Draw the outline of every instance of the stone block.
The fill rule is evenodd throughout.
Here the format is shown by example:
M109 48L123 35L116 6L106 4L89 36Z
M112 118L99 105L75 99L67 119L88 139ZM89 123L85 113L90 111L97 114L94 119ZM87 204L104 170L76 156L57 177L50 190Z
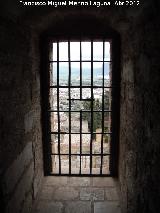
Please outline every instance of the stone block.
M39 200L52 200L53 198L53 193L55 189L56 188L54 188L50 186L43 186L42 191L40 193Z
M80 199L83 200L104 200L104 190L101 188L82 188L80 191Z
M33 189L33 193L34 199L35 199L40 188L42 184L43 177L42 174L43 176L42 171L40 174L40 172L34 176Z
M90 184L91 178L87 177L70 177L69 180L69 185L72 186L90 186L91 182Z
M83 201L76 201L74 202L67 202L65 208L65 213L91 213L91 202L85 201L87 202Z
M135 83L134 82L134 70L133 63L130 59L129 61L125 61L127 62L123 65L123 79L127 82Z
M25 124L25 133L27 133L31 131L33 127L34 123L34 111L31 111L25 115L25 122L24 120Z
M53 199L56 200L74 200L78 198L79 194L79 192L75 189L72 187L60 187L55 190L54 191Z
M22 178L18 184L14 193L14 194L9 202L7 206L7 213L12 213L14 208L14 212L19 212L20 209L22 204L23 203L25 199L25 195L30 191L32 190L32 186L34 173L34 166L32 162L30 166L24 174Z
M44 201L46 202L41 202L34 211L31 212L36 213L34 212L38 213L62 213L63 208L63 204L61 202L49 201Z
M45 183L45 185L50 186L63 186L67 185L68 181L68 177L58 177L48 176L50 177L45 177L44 181Z
M94 177L93 180L93 186L98 187L115 187L116 181L114 178L108 177Z
M112 201L116 200L119 200L118 193L116 189L117 188L113 188L109 187L111 188L108 187L105 191L105 195L107 200L112 200L110 201L114 200Z
M25 133L27 133L31 131L32 131L32 130L34 127L37 121L38 119L39 121L40 114L39 116L39 111L37 110L33 110L29 112L25 115L25 122L24 120L25 128Z
M7 170L4 176L4 181L3 179L4 185L4 192L7 194L11 193L14 189L14 188L19 180L25 169L29 164L33 158L32 148L32 144L31 142L27 144L20 155L17 158Z
M105 201L107 202L95 202L94 205L94 213L121 213L120 207L118 203L116 202L109 202Z

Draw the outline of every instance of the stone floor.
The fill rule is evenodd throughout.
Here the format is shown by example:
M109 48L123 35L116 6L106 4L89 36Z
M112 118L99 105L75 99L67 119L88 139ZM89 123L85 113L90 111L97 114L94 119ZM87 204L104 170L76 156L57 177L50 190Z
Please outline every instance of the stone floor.
M117 182L113 178L107 177L46 177L41 191L38 196L37 200L35 202L32 213L120 213L119 199L116 187Z

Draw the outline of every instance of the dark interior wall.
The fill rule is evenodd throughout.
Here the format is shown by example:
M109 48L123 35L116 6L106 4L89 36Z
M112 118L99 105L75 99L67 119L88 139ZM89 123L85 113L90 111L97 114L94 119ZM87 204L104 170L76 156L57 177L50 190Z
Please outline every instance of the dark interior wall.
M41 182L43 173L42 148L41 131L40 114L41 110L40 105L40 86L39 63L40 59L39 54L39 50L35 49L32 43L36 44L36 39L29 26L23 25L18 22L17 19L9 17L1 17L0 22L0 62L1 66L0 71L0 139L0 179L1 177L0 188L2 197L1 202L1 211L5 209L8 212L29 212L34 198L35 197Z
M160 36L157 8L152 6L145 9L140 15L138 19L130 25L128 33L124 36L126 46L122 46L122 81L121 104L121 114L120 149L120 165L119 169L120 177L120 186L121 186L123 210L128 213L133 212L137 213L140 212L158 212L159 208L160 188L158 183L160 179L159 171L159 164L158 160L160 155L159 153L160 147L159 140L160 128L159 119L160 118L159 111L160 98L159 91L160 82L159 67L159 56L158 49L160 44L159 40Z

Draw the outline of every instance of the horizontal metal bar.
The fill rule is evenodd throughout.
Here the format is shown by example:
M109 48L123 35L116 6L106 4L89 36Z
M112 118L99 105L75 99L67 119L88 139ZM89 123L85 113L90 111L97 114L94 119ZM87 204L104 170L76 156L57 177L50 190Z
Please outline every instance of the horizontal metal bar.
M82 174L84 173L80 174L76 174L62 173L64 174L61 173L60 175L56 173L51 173L47 176L63 176L78 177L110 177L113 175L109 174Z
M69 62L80 62L78 63L83 62L91 62L91 60L80 60L82 61L78 60L72 60ZM55 63L62 62L63 63L68 62L68 60L64 61L65 60L57 61L50 60L49 63ZM102 61L104 60L93 60L93 62L106 62L110 63L113 61L106 60Z
M92 153L92 156L110 156L111 154L110 153L106 153L100 154ZM71 154L71 156L91 156L91 154ZM62 154L61 152L60 157L61 155L64 156L70 156L69 152L68 154ZM57 155L55 156L59 155L58 156L60 155L56 153L50 153L50 155Z
M109 89L113 88L117 88L120 86L113 85L115 86L111 85L113 86L103 86L105 87L101 86L88 86L88 85L80 87L81 86L74 86L70 85L72 86L68 86L58 85L60 86L54 85L56 86L49 86L49 88L55 88L59 87L60 88L68 88L66 89L71 88L79 88L77 89L84 88L105 88L103 89L108 88Z
M96 99L92 98L94 99L89 98L85 99L78 99L70 98L72 99L67 99L69 102L69 100L76 101L94 101Z
M50 134L79 134L81 133L79 132L69 132L71 133L67 132L50 132ZM100 132L102 133L98 132L99 133L95 132L92 132L92 134L102 134L100 135L108 134L112 134L112 132ZM91 132L83 132L85 133L82 132L81 134L91 134Z
M69 112L76 112L74 113L79 112L77 113L84 112L92 112L89 110L72 110ZM48 110L48 112L68 112L70 111L62 110L58 110L60 111L54 110ZM102 110L93 110L93 112L102 112ZM112 112L112 110L104 110L104 112Z

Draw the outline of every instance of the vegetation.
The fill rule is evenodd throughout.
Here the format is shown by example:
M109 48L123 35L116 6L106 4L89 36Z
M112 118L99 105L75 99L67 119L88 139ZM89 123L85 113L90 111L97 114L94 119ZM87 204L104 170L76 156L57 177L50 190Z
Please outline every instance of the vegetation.
M96 129L101 128L102 128L102 113L100 112L93 112L93 132L96 132ZM83 112L82 118L83 120L87 120L88 122L88 127L91 132L91 112ZM98 100L100 99L96 99L96 100L93 98L94 99L93 104L93 111L101 111L102 109L102 103ZM104 110L109 110L109 92L107 92L109 91L105 92L104 97ZM90 101L85 101L84 103L83 101L83 106L84 110L92 111L91 110L91 106L92 102ZM108 113L105 113L105 117L109 118L108 117ZM94 140L96 138L96 134L94 134L93 137ZM105 130L107 130L106 127Z

